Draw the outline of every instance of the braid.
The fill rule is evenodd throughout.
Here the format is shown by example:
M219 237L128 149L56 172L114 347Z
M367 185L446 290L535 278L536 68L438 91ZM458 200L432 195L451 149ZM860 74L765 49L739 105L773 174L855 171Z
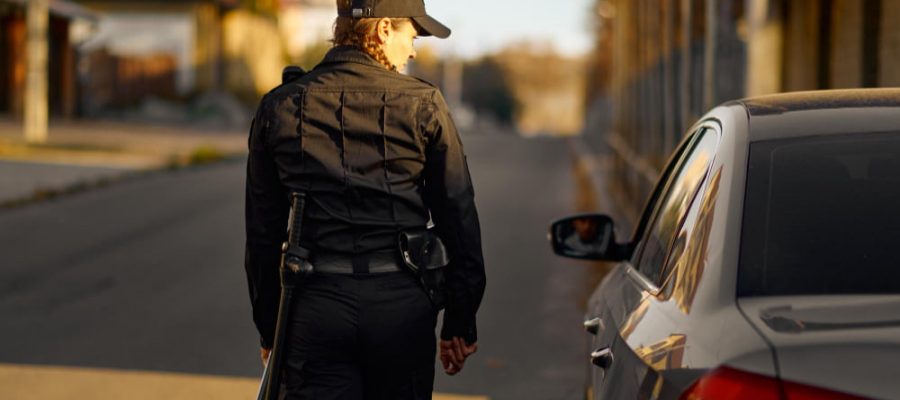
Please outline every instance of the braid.
M392 65L389 61L381 46L379 46L373 38L369 37L365 41L364 46L362 46L362 50L372 57L378 62L390 70L395 71L397 70L396 66Z
M331 41L334 46L350 45L355 47L366 53L386 68L393 71L397 71L397 67L390 63L383 49L377 42L375 32L379 18L361 18L357 19L345 16L340 16L335 20L334 27L334 37ZM338 11L349 11L350 7L350 0L338 0ZM390 20L393 25L397 26L408 19L402 18L391 18Z

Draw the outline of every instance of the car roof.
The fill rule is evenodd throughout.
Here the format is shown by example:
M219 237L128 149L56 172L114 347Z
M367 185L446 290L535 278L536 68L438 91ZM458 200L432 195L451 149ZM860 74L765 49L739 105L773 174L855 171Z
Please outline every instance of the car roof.
M856 89L795 92L749 98L737 101L746 109L749 119L749 140L754 141L790 138L816 135L861 133L866 132L900 132L900 88L883 88L881 89Z

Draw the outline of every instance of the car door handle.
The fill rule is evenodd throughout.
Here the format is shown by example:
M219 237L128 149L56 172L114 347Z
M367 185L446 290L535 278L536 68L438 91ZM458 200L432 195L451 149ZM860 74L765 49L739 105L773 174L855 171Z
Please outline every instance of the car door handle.
M599 317L584 321L584 327L586 330L588 332L595 335L601 330L606 329L603 322Z
M614 359L612 351L609 347L605 347L596 350L591 353L591 360L594 365L603 369L608 369L611 365Z

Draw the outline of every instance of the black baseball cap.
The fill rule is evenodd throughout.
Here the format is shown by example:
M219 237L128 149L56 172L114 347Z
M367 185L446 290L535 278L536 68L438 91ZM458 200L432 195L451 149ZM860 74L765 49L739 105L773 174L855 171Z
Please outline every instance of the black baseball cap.
M340 16L346 16L356 18L411 18L419 27L418 31L420 36L434 36L440 38L447 38L451 33L450 29L435 19L426 14L424 0L351 0L351 6L350 10L338 10Z

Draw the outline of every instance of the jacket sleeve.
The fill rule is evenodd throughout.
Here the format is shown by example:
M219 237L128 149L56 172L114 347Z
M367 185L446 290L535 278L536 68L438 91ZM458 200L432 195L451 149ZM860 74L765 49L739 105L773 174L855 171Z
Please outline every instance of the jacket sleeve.
M253 314L253 319L261 338L262 347L271 348L273 342L280 291L278 272L281 254L280 247L285 238L289 206L286 190L281 183L275 161L266 144L266 137L272 116L266 111L265 99L261 103L250 129L248 144L249 152L247 167L245 203L245 224L246 232L245 265Z
M476 314L482 299L486 284L486 279L481 244L480 226L475 204L472 184L462 143L442 96L436 91L433 99L422 108L420 118L423 123L422 130L426 141L425 148L424 194L437 233L447 246L450 257L450 264L446 269L447 301L440 338L447 340L457 336L463 338L469 343L477 342Z

